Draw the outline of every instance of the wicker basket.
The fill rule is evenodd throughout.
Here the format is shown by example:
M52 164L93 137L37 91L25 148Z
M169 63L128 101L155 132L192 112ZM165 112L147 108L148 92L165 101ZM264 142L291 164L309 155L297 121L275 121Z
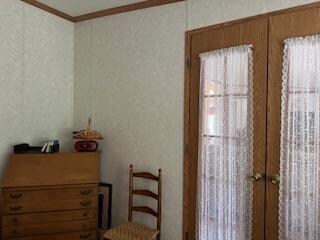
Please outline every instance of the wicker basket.
M89 118L87 128L87 130L83 130L78 132L74 134L73 138L75 139L90 140L101 140L103 139L102 135L98 132L93 130L91 130L91 118Z

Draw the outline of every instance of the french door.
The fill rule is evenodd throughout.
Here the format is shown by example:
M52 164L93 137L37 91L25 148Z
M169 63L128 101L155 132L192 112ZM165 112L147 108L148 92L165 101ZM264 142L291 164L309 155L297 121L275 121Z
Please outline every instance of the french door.
M218 148L217 142L222 138L226 140L224 144L234 149L242 141L235 135L230 136L223 131L208 130L208 133L203 132L199 134L199 123L201 119L199 108L199 100L201 71L200 54L222 49L226 52L237 52L237 48L247 46L252 50L252 77L251 81L253 95L251 100L245 97L252 90L246 90L239 92L229 89L223 92L219 87L219 80L210 79L207 85L211 82L216 84L210 87L205 97L211 107L210 111L216 111L219 119L211 119L210 121L222 123L219 116L237 111L247 108L249 104L253 104L252 120L253 124L251 141L253 150L253 156L242 157L240 162L235 155L229 159L230 167L235 161L239 166L248 165L249 169L243 170L250 173L246 174L242 171L238 171L236 166L227 169L220 165L222 173L215 179L220 186L211 190L221 196L219 205L206 206L215 209L211 210L218 213L225 201L230 203L224 208L231 208L220 215L221 219L215 226L219 232L222 227L221 234L242 235L245 239L247 234L240 230L251 224L251 219L255 219L252 223L252 234L254 240L263 239L264 231L265 186L263 173L265 172L266 120L267 58L268 32L268 23L267 18L242 23L235 24L219 29L215 29L202 33L192 35L191 40L190 58L191 63L190 72L190 83L185 88L191 90L186 94L190 94L188 99L189 115L188 141L188 157L191 161L187 161L185 180L185 205L186 210L184 217L188 230L185 237L190 240L195 239L196 229L197 195L197 186L201 178L198 167L199 141L209 142L213 148ZM238 182L251 195L237 200L235 184ZM236 218L246 214L251 214L241 219L242 226L236 226L236 222L227 218ZM227 54L225 60L217 52L217 58L212 60L228 65ZM220 106L223 102L228 104L229 112L215 108L215 104ZM230 72L221 73L217 70L216 74L229 75L231 79L234 73ZM253 200L245 208L242 203L249 199ZM222 150L215 149L211 152L217 156L217 151L222 154ZM241 85L236 78L233 86ZM230 61L241 61L239 58L233 59L230 55ZM215 173L203 178L215 178ZM240 154L242 149L231 150ZM216 217L212 216L208 221L214 221ZM230 188L230 195L224 190ZM236 211L240 204L242 210ZM221 87L229 83L220 83ZM236 121L236 116L230 116ZM241 131L241 125L237 130ZM211 238L219 238L217 235ZM229 139L234 137L235 141Z
M311 211L320 215L318 207L312 209L313 201L317 201L318 187L319 176L317 172L317 166L320 156L312 156L312 153L318 154L316 147L319 140L316 134L320 127L316 117L320 110L316 104L320 104L318 81L320 83L317 55L320 61L320 53L316 47L304 43L302 38L310 36L311 38L320 33L320 8L316 7L273 16L269 18L269 56L268 67L267 140L267 150L266 173L267 177L266 186L266 240L294 240L298 239L309 240L319 239L319 229L315 226L320 219L307 212ZM289 76L286 93L283 85L285 66L284 60L285 46L290 47L284 41L296 41L295 45L304 50L299 52L294 48L289 54L297 54L293 57L297 64L288 66L294 72ZM286 191L279 200L279 185ZM283 219L279 230L279 216ZM315 62L309 62L311 58L315 58ZM311 47L308 54L303 53ZM286 140L295 142L285 144ZM283 210L279 209L279 204L283 206ZM278 182L278 175L282 183ZM282 231L287 231L280 236ZM283 97L287 99L285 103ZM280 174L280 165L282 169ZM302 39L294 39L298 37Z
M316 3L294 9L188 32L186 36L187 47L186 53L185 119L184 214L184 240L198 239L203 240L320 240L320 161L320 35L320 4ZM240 94L236 92L228 92L228 86L243 86L243 79L248 80L248 86L252 83L252 98L245 94L250 92L249 88ZM251 118L247 107L253 104L252 121L252 136L247 126L245 136L251 135L252 139L239 137L235 132L240 133ZM242 154L241 142L246 144L252 143L253 154ZM252 78L243 77L237 69L240 64L248 72L252 66ZM246 53L253 54L249 66L240 61L246 62ZM236 70L230 72L230 65ZM242 205L244 201L253 202Z

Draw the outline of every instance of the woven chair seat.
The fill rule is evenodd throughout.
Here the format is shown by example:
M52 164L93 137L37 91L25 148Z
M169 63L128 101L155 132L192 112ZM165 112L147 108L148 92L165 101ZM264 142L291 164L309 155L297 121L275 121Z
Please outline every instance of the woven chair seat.
M127 223L119 226L118 226L107 231L103 234L104 239L115 240L151 240L155 239L158 233L158 231L141 225L130 222Z

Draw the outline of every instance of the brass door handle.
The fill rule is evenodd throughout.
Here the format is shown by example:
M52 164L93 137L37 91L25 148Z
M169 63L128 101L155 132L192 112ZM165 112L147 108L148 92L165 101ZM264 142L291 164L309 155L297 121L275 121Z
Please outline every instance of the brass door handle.
M83 206L87 206L91 204L91 200L85 200L83 201L82 201L79 203Z
M261 178L262 180L262 174L258 173L254 173L250 178L252 182L256 182L260 180Z
M83 195L88 195L93 191L90 189L83 189L85 190L80 190L80 193Z
M10 206L9 209L13 211L18 211L23 207L19 206Z
M87 234L80 234L80 237L81 239L85 239L91 236L91 234L89 233L85 233Z
M14 199L18 199L23 196L22 195L21 193L20 193L11 193L10 196L10 198Z
M280 175L278 174L276 174L272 176L271 179L272 184L276 184L275 185L280 183Z

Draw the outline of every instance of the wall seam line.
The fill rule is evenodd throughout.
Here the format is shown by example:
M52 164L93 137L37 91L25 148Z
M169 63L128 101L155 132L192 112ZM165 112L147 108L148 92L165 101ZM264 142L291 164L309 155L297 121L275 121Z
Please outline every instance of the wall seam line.
M191 0L187 0L186 3L186 24L187 30L190 30L190 27L191 23L190 25L191 15L191 11L190 4Z
M26 69L26 7L23 3L22 6L22 47L21 74L21 96L22 104L21 102L22 110L22 117L23 115L22 121L23 131L22 129L23 137L23 141L26 141L27 135L26 128L26 124L24 120L26 115L25 114L25 97Z
M93 44L94 38L94 34L93 36L94 28L94 22L92 19L91 24L90 42L91 56L91 112L92 124L92 128L95 129L95 119L94 102L94 96L95 85L94 62L94 42Z

